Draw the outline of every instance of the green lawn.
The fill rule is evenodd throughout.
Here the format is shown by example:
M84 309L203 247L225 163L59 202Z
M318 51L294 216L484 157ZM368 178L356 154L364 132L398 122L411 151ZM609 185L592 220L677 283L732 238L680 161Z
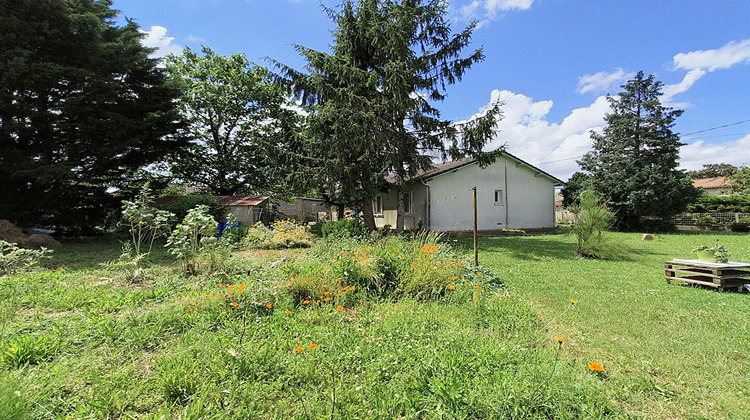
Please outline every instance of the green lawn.
M665 285L662 263L671 258L689 258L691 248L712 242L716 234L667 235L645 243L635 234L613 234L628 252L621 261L585 260L574 256L574 238L563 236L481 238L480 247L481 276L467 269L452 286L428 298L384 297L363 288L331 290L332 301L304 303L291 297L312 283L324 288L337 283L336 271L347 255L366 260L371 247L392 260L373 260L341 270L405 272L396 246L390 251L346 241L305 250L236 252L223 270L190 276L159 246L139 282L126 281L117 267L105 265L119 255L119 245L102 241L67 244L39 271L0 278L0 419L133 418L608 418L746 418L750 410L750 295ZM750 261L750 236L720 235L735 260ZM436 255L452 256L426 248L413 262L430 277L441 274ZM470 239L451 240L468 259ZM586 366L594 361L603 364L607 373L595 375ZM241 283L246 294L228 299ZM508 287L498 288L493 277Z
M750 261L750 236L746 234L724 234L712 232L690 232L660 236L653 241L642 241L640 234L612 234L614 240L624 245L628 251L627 258L620 261L588 260L574 257L574 237L558 236L486 238L480 239L480 262L496 271L512 292L529 303L548 326L546 333L549 337L560 335L566 337L565 359L581 363L593 360L601 362L608 371L607 397L632 416L651 418L750 418L750 295L667 285L664 278L664 262L673 258L694 258L690 251L701 244L711 245L717 237L728 247L731 261ZM568 305L570 299L577 300L576 311L557 317ZM464 247L472 246L466 241L461 241Z

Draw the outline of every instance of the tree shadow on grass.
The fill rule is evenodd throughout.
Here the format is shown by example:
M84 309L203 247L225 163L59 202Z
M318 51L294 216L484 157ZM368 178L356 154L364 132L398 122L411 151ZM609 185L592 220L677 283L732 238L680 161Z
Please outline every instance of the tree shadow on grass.
M535 260L541 258L567 259L571 260L576 259L576 244L565 242L560 236L558 241L555 236L547 236L543 238L541 237L485 237L479 238L478 243L480 254L484 252L502 252L510 255L512 258L520 260ZM458 238L455 243L451 241L458 250L470 253L473 252L473 239L469 238Z
M116 260L122 255L122 245L119 241L115 240L110 237L100 237L95 238L63 241L62 246L55 249L50 258L42 261L41 266L52 269L59 268L67 268L88 269L99 268L102 264ZM152 251L147 260L150 263L160 263L175 260L164 247L164 241L154 243Z

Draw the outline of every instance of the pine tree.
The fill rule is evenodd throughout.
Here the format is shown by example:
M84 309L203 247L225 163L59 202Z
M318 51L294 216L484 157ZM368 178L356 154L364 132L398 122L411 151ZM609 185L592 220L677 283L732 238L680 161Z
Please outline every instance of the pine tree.
M616 213L616 227L621 230L633 230L665 228L669 225L669 217L679 213L697 196L697 191L686 174L678 169L679 148L682 144L677 134L672 131L675 119L684 112L663 106L660 101L662 83L654 79L653 74L645 78L642 71L621 87L625 89L616 97L608 97L612 111L605 116L607 124L602 134L592 133L593 151L587 153L579 163L583 169L591 173L591 185Z
M153 51L142 46L138 26L131 21L119 27L113 22L117 14L108 0L72 0L68 1L4 0L0 3L0 167L0 218L7 218L23 224L45 225L60 228L92 228L101 222L108 210L117 207L117 201L106 193L107 187L122 187L136 180L138 170L180 147L180 141L169 136L176 128L177 115L173 102L177 92L166 86L166 77L157 60L147 57Z
M362 208L369 227L374 228L370 199L386 185L386 176L390 174L398 187L420 170L432 167L432 156L456 158L467 155L478 156L482 164L492 163L497 153L482 153L482 149L493 133L500 112L497 106L490 108L484 116L461 125L442 119L434 103L444 100L446 86L458 82L470 67L484 58L481 48L463 57L461 52L469 45L474 23L454 35L448 22L445 2L436 0L359 0L345 1L339 10L327 10L337 25L331 54L296 45L296 49L307 59L307 73L299 72L277 63L310 111L307 134L311 180L326 199L339 204ZM400 210L397 230L403 227L403 216ZM403 208L403 199L399 197L399 209Z

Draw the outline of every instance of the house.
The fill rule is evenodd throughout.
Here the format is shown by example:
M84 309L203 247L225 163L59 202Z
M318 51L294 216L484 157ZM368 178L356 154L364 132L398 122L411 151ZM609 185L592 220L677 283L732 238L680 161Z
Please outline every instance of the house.
M228 213L233 213L239 223L244 226L252 225L261 220L267 209L268 203L268 197L259 195L251 196L217 196L216 199L219 204L226 206Z
M466 158L437 165L409 180L404 190L404 229L416 229L423 228L442 231L473 231L473 187L477 187L477 228L481 231L495 231L501 229L536 229L553 228L555 224L555 186L564 185L563 181L508 153L504 153L491 165L481 168L475 158ZM396 226L397 209L397 193L394 187L374 197L373 208L377 227L381 228L386 225Z
M726 177L720 177L696 179L692 181L695 188L702 188L707 195L713 195L720 196L731 195L732 193L731 181Z

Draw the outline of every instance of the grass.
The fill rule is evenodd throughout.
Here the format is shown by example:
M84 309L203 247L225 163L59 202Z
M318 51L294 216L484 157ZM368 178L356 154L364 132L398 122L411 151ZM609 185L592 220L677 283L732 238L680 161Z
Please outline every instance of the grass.
M236 252L223 270L186 277L172 258L156 248L140 281L124 281L116 270L103 264L118 257L119 245L106 242L66 244L39 272L0 277L0 419L135 418L617 418L743 418L750 410L750 346L747 321L750 310L748 295L665 285L662 263L670 258L689 258L694 247L713 242L714 234L665 235L647 243L634 234L614 234L627 256L617 262L576 258L574 237L559 236L480 238L482 275L466 270L454 283L436 263L453 257L446 251L422 247L418 257L401 259L407 245L369 251L368 245L340 242L311 249ZM734 260L750 260L747 235L721 235ZM391 282L414 270L421 270L430 289L420 290L414 276L402 279L402 286ZM379 271L377 287L367 288L368 269ZM586 367L596 361L607 370L597 375ZM455 242L468 259L469 239ZM399 286L418 291L410 295L393 293ZM244 283L246 293L228 298ZM347 284L358 286L338 295Z
M649 418L747 418L750 407L750 299L747 294L721 293L699 288L677 287L665 283L663 265L665 261L675 258L694 258L690 251L699 245L712 243L716 236L729 248L732 261L750 261L750 238L745 234L724 234L713 232L688 232L679 234L659 236L653 241L642 241L640 234L611 234L627 251L627 257L617 261L592 260L575 258L575 238L562 236L483 238L480 243L480 262L495 270L510 289L521 299L530 303L541 318L550 322L546 332L549 338L559 334L567 337L567 356L572 362L600 361L608 371L607 397L630 416ZM557 317L570 298L577 301L575 316ZM461 244L468 248L470 244L465 241Z

